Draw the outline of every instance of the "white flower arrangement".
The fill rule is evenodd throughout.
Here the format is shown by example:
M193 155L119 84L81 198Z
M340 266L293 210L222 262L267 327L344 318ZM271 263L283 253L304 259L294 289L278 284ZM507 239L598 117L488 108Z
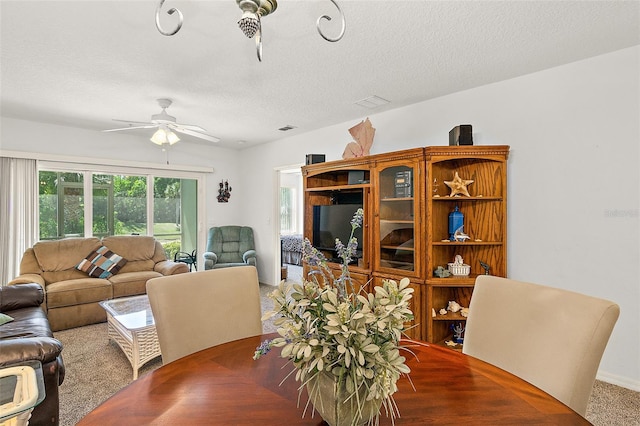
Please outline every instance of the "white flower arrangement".
M350 240L346 247L336 239L336 249L342 261L342 274L336 279L327 265L324 256L305 239L303 258L312 269L310 276L300 284L281 283L269 296L274 302L274 310L264 314L263 320L280 315L273 321L280 337L264 342L257 348L254 359L258 359L273 347L281 347L281 357L289 359L294 366L295 379L301 383L300 391L322 373L333 375L336 381L345 385L348 399L355 398L360 415L366 401L380 401L393 420L399 413L392 396L397 390L396 382L402 374L408 374L410 370L400 352L400 340L405 330L405 324L415 317L408 306L413 292L407 277L399 281L384 280L381 286L376 286L373 293L356 293L347 268L357 247L357 241L353 236L353 231L362 224L363 211L359 208L351 222L352 228ZM375 414L376 424L379 414L378 407Z

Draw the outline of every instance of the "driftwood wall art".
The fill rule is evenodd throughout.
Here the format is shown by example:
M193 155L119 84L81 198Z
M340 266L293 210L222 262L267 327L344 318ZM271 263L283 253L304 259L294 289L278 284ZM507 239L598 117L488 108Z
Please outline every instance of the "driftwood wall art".
M348 143L343 153L342 158L344 159L367 156L370 155L370 149L372 145L376 129L372 127L370 120L368 118L349 129L349 132L355 140L349 143Z

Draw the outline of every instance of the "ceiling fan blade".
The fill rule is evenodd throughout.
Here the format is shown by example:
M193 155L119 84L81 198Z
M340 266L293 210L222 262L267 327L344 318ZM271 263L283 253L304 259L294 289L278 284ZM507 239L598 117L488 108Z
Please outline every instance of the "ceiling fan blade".
M174 125L179 128L184 128L189 130L193 130L193 131L206 133L207 132L206 129L196 125L182 124L175 123Z
M192 136L212 142L218 142L221 140L218 138L213 136L206 133L193 130L185 128L181 126L169 126L174 130L181 133Z
M138 129L147 129L157 127L156 125L150 124L146 124L148 125L132 126L121 128L103 130L103 132L109 132L120 131Z
M111 119L114 121L132 124L133 125L150 125L154 124L154 123L147 121L148 122L135 121L129 120L115 119Z
M145 122L116 119L112 120L128 124L128 127L104 130L104 132L111 132L138 129L151 129L153 128L170 129L176 132L206 140L212 142L219 142L220 139L207 133L205 129L197 125L183 124L177 124L175 118L167 114L165 110L172 104L171 100L167 99L158 99L158 103L162 110L160 114L152 115L152 122Z

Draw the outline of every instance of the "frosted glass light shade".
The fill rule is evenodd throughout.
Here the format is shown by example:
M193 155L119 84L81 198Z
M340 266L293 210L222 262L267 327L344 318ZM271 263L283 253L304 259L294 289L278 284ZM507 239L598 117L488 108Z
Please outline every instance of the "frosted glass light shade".
M172 145L180 140L178 136L173 132L167 129L159 128L153 135L149 140L160 146L166 144Z

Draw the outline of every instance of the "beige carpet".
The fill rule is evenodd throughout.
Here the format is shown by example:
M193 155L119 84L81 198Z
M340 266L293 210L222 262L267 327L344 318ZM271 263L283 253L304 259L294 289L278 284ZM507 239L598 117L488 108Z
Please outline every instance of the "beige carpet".
M60 388L60 425L65 426L73 426L90 411L133 380L133 374L131 365L122 351L115 343L108 340L106 323L92 325L57 332L53 335L63 343L63 357L66 370L65 379ZM157 357L141 368L139 372L140 377L161 366L161 358ZM272 301L265 296L274 288L269 286L261 285L261 291L263 298L263 311L273 307ZM265 322L263 326L264 332L273 332L276 328L269 322Z
M64 383L60 388L60 417L62 426L73 426L86 414L120 389L132 381L132 367L118 346L107 339L107 325L105 323L56 332L55 335L64 345L63 355L66 368L66 375ZM591 399L586 418L597 426L601 425L640 426L640 393L602 382L597 381ZM140 377L161 366L161 360L158 358L151 361L140 370ZM263 310L272 308L271 301L265 297L272 287L261 285L261 292L263 296ZM273 325L269 323L264 326L265 332L274 331Z

